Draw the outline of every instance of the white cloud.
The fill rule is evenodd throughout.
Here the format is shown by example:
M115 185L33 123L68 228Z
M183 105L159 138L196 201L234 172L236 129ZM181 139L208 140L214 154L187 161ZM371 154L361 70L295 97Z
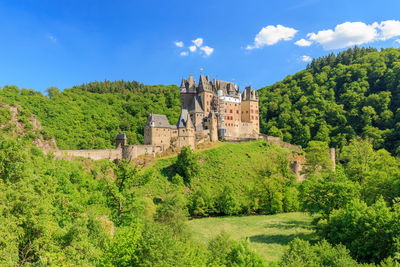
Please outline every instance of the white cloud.
M338 25L333 29L323 30L316 33L307 33L308 41L313 41L322 45L324 49L328 50L331 49L337 49L379 41L383 41L400 36L400 21L394 20L387 20L379 23L375 22L369 25L362 22L346 22Z
M179 56L188 56L190 51L190 53L195 53L202 54L205 56L209 56L214 52L214 48L211 47L207 45L202 45L205 43L204 42L203 38L198 38L194 40L192 40L193 45L189 46L189 51L184 51L180 52ZM177 41L175 42L174 42L176 46L181 47L183 47L184 46L182 41Z
M336 26L334 30L323 30L316 33L310 33L307 35L309 39L318 43L322 45L326 49L336 49L373 42L378 36L378 33L376 29L375 25L368 25L362 22L346 22Z
M184 45L185 44L181 41L176 41L174 42L175 46L179 47L183 47Z
M190 46L189 49L191 52L195 52L197 49L198 48L194 45L192 46Z
M198 47L201 47L203 43L203 38L198 38L194 40L191 41Z
M379 25L376 23L373 24L381 31L380 34L380 39L382 40L386 40L390 39L394 37L400 36L400 21L392 20L382 21Z
M313 59L309 56L303 55L301 58L302 61L305 62L311 62L312 60Z
M254 44L253 45L249 45L245 48L249 50L251 49L260 48L266 45L273 45L282 40L291 40L298 31L295 29L287 27L281 25L277 25L276 27L272 25L270 25L261 29L261 30L256 36L254 40Z
M204 52L206 56L210 56L213 52L214 50L215 49L208 46L204 46L199 48Z
M303 47L307 47L311 45L312 43L312 42L303 38L304 39L301 39L295 42L295 45Z
M396 40L394 41L400 44L400 39L398 39Z

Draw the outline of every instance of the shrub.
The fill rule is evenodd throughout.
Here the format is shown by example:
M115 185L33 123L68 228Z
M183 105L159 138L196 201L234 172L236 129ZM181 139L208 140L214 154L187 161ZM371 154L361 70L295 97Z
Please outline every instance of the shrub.
M400 235L400 208L399 204L395 204L393 209L387 207L382 197L375 204L368 206L364 202L357 200L353 200L344 208L333 211L330 215L328 220L321 220L318 225L317 231L319 235L334 244L343 244L349 249L352 256L359 261L368 263L373 262L377 263L390 256L395 257L400 250L398 239Z
M182 176L185 184L188 186L190 186L191 179L198 173L199 169L199 165L197 157L192 151L189 146L184 146L186 147L183 147L177 158L177 160L175 164L175 168L178 174Z
M309 242L297 238L289 243L289 248L284 254L279 264L283 267L292 267L305 266L309 267L330 266L334 267L351 266L358 266L357 262L351 257L348 250L342 245L332 246L325 240L316 244L312 246Z

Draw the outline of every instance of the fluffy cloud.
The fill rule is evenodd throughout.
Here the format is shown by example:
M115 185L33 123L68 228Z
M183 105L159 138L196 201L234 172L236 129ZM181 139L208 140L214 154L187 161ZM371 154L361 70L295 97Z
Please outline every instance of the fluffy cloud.
M384 21L379 24L380 25L375 24L380 31L381 31L380 35L380 39L382 40L386 40L390 39L394 37L400 36L400 21L392 20L387 20L389 21Z
M213 53L214 49L208 46L204 46L199 48L204 52L206 56L209 56Z
M195 52L197 49L198 48L194 45L192 46L190 46L189 49L191 52Z
M311 45L312 43L312 42L303 38L304 39L301 39L295 42L295 44L302 47L306 47Z
M311 62L312 60L313 59L309 56L303 55L301 58L302 61L305 62Z
M201 47L203 43L203 38L198 38L194 40L191 41L196 45L194 46Z
M398 39L396 40L394 41L400 44L400 39Z
M214 52L214 48L211 47L207 45L203 45L204 41L202 37L201 39L200 37L192 41L193 45L189 46L188 49L190 50L180 52L180 56L188 56L190 51L190 53L196 53L201 54L207 57L208 56L209 56ZM181 41L176 41L175 44L178 47L183 47L183 42Z
M254 40L254 44L252 45L248 45L245 49L252 50L250 49L260 48L266 45L273 45L282 40L291 40L298 31L295 29L279 25L276 26L270 25L261 29L261 30L256 36Z
M185 44L181 41L176 41L174 42L175 46L179 47L183 47L184 45Z
M318 43L322 45L326 49L337 49L372 42L378 37L378 33L376 29L376 25L367 25L362 22L345 22L345 23L337 25L334 30L323 30L316 33L311 33L307 35L309 39Z
M380 23L375 22L371 24L366 24L362 22L347 22L337 25L334 29L322 30L315 33L311 33L307 34L308 40L302 39L296 42L295 44L300 45L297 43L302 40L319 43L327 50L332 49L337 49L379 41L384 41L395 37L400 36L400 21L392 20L387 20Z

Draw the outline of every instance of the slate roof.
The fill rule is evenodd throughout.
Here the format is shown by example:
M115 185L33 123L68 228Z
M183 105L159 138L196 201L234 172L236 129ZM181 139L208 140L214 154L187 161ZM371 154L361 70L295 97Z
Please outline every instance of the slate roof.
M202 113L204 112L201 101L201 97L200 96L197 96L193 97L193 100L189 108L190 113L191 112L195 112Z
M151 113L148 118L146 125L159 128L171 128L171 126L166 116L167 115L155 114Z
M190 126L193 126L193 124L191 120L190 116L187 109L182 109L181 112L177 126L178 128Z
M212 86L211 84L204 75L200 75L199 81L198 92L207 91L212 91Z

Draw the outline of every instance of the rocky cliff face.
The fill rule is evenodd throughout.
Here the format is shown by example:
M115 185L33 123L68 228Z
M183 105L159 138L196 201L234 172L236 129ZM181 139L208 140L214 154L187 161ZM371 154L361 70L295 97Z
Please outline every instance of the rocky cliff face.
M4 105L0 107L4 114L4 119L2 124L0 128L6 136L12 136L17 138L22 136L23 137L28 135L32 137L33 142L37 147L42 149L46 151L49 150L57 150L57 146L54 138L45 132L42 127L39 120L32 114L28 115L23 110L20 106L12 106Z

